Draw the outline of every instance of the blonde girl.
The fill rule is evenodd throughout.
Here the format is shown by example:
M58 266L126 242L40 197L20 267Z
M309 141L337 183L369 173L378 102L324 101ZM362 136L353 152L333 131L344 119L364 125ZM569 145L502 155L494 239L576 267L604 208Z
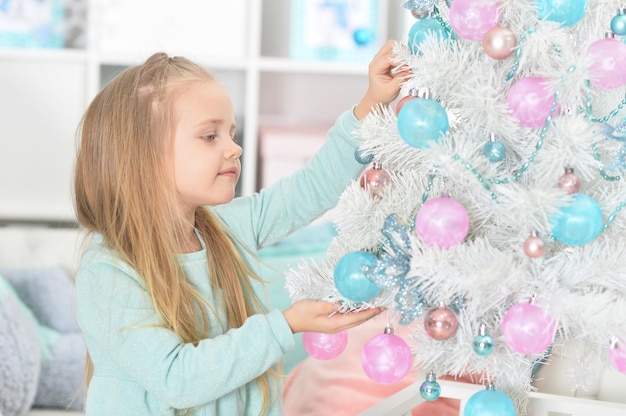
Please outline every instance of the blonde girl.
M90 237L76 277L78 317L89 352L86 415L280 415L282 407L277 365L285 353L295 346L293 334L304 331L333 333L358 325L381 311L377 308L357 313L333 314L334 304L300 300L282 312L271 307L258 266L257 249L272 244L315 219L335 204L342 190L364 169L352 158L358 143L351 131L376 103L388 104L398 95L400 82L390 59L392 45L389 41L370 63L369 88L357 106L341 115L329 133L325 145L304 170L256 194L235 199L235 188L240 172L241 147L234 140L236 128L232 103L224 88L203 67L184 58L157 53L142 64L123 71L95 96L81 122L74 182L75 207L78 220Z

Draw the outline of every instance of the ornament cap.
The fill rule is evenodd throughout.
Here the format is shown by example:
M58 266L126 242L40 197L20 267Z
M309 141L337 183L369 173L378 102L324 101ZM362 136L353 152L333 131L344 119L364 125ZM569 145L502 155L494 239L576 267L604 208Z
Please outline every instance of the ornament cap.
M394 332L393 327L389 324L385 327L384 332L384 334L394 334Z
M432 370L427 374L426 381L429 382L434 382L436 381L436 377L434 372Z
M429 99L431 98L431 94L430 89L426 88L419 94L419 97L425 99Z
M490 142L495 142L496 140L496 138L495 133L491 132L490 135Z
M617 13L619 15L625 15L626 13L626 5L622 5L618 8Z
M616 34L611 31L607 31L606 33L605 31L605 39L614 39Z
M372 167L373 169L380 170L382 169L382 163L378 161L374 161Z
M479 331L479 335L482 336L486 335L486 326L484 323L480 325Z

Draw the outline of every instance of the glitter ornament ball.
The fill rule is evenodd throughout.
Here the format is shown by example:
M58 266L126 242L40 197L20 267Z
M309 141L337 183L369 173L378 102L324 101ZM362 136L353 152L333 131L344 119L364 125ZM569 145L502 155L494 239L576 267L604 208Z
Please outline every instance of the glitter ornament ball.
M545 253L545 244L543 240L539 237L537 232L533 231L529 237L525 241L523 246L524 252L529 258L538 258L542 257Z
M415 219L415 230L418 236L428 245L446 249L462 242L468 234L469 228L469 217L464 206L452 198L447 196L429 199L419 210Z
M412 54L417 55L421 55L420 45L427 40L432 38L434 35L439 41L450 38L450 32L444 27L441 24L438 20L432 17L420 18L414 23L409 31L407 44Z
M615 35L622 36L626 36L626 7L621 7L618 11L617 15L612 18L610 26L611 30Z
M382 165L376 161L372 167L364 171L360 178L360 187L368 191L372 196L376 197L380 197L382 191L387 185L390 181L390 176L388 172L382 169Z
M409 347L405 341L400 337L389 332L387 327L385 333L377 335L368 340L364 346L361 353L361 361L362 367L369 378L378 383L385 384L392 384L398 382L407 375L412 365L412 355Z
M586 0L537 0L539 18L560 23L563 26L567 27L572 26L578 22L584 15L586 6Z
M505 59L511 55L517 45L517 39L514 33L508 28L501 26L495 26L488 31L482 39L482 43L483 49L487 55L494 59Z
M473 394L466 403L463 414L466 416L516 416L516 412L515 407L509 397L503 393L499 391L491 389L486 389Z
M434 373L430 372L427 376L425 381L421 384L420 389L420 394L423 399L427 401L434 401L438 399L440 395L441 389L440 384L436 380Z
M626 72L624 69L626 66L626 44L623 43L616 39L610 37L593 42L586 50L591 62L588 69L589 81L592 85L599 88L610 89L616 88L626 84Z
M507 344L515 351L521 354L529 355L543 353L550 345L553 342L556 328L554 320L544 309L528 302L523 302L515 305L506 312L501 325L501 331Z
M554 99L554 95L547 83L546 78L530 76L522 78L515 82L509 91L507 97L507 102L512 115L519 121L522 126L534 128L543 127L550 113L551 107Z
M563 190L569 194L574 194L579 192L581 184L581 180L574 172L572 168L566 168L563 176L559 180L558 185L559 189Z
M357 148L354 154L355 160L359 163L363 165L367 165L373 161L374 157L374 155L370 153L366 155L361 148Z
M489 160L494 163L499 162L503 160L506 154L506 149L505 145L501 142L492 137L492 139L486 143L483 149L483 153L485 157Z
M600 206L594 199L587 195L579 193L573 195L573 202L561 208L559 212L553 215L550 220L552 228L552 232L557 241L572 246L580 246L588 243L592 241L599 235L602 230L603 224L603 215Z
M455 33L464 38L470 40L480 40L491 29L498 24L500 18L498 3L488 0L455 0L451 5L449 14L450 18L450 23Z
M399 134L406 143L417 148L428 148L432 142L438 142L442 140L448 132L449 124L447 113L443 108L436 100L427 98L418 98L409 101L404 104L399 113L397 121Z
M303 346L309 355L319 360L329 360L337 357L344 351L347 344L348 336L347 331L343 331L333 334L310 332L303 332L302 337Z
M370 300L380 292L380 288L366 277L366 270L373 267L376 263L377 259L373 254L362 251L356 251L348 253L341 257L335 266L334 271L334 283L338 291L347 299L358 302L364 302Z
M424 327L427 335L433 339L440 341L446 340L454 336L458 328L458 320L456 314L451 310L443 306L439 306L439 307L430 311L424 320Z
M620 372L626 374L626 343L621 339L617 339L612 340L611 345L609 349L609 358L613 366Z

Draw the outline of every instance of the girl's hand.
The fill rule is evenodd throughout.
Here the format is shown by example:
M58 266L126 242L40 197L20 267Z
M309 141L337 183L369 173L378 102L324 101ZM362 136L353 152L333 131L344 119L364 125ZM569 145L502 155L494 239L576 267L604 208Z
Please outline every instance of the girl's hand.
M399 64L392 62L393 54L394 40L388 40L381 48L369 64L369 84L367 92L354 109L354 113L357 118L361 119L367 115L373 107L379 104L386 105L390 103L398 96L403 80L410 75L410 70L397 70Z
M330 302L322 302L310 300L302 300L294 303L288 308L283 313L293 333L306 332L335 333L359 325L369 319L381 313L384 309L379 307L356 312L337 313L338 305Z

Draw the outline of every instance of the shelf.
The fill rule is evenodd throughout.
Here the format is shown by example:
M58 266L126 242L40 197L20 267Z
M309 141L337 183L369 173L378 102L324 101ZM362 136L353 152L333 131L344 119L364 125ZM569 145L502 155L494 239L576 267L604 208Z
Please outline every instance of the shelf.
M15 48L0 48L0 61L18 60L25 61L42 61L47 63L68 62L85 62L88 56L86 51L78 49L45 49L25 48L21 49Z

